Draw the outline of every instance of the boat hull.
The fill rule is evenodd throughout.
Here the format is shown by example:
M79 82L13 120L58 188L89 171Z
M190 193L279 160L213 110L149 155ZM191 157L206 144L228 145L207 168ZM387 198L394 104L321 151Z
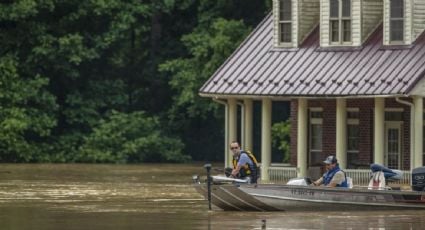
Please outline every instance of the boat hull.
M351 189L302 186L278 185L251 185L243 184L239 185L231 184L225 184L221 185L211 185L211 203L223 210L248 211L292 211L315 210L360 210L383 209L425 209L425 192L386 190ZM207 198L207 189L206 185L196 185L196 189Z

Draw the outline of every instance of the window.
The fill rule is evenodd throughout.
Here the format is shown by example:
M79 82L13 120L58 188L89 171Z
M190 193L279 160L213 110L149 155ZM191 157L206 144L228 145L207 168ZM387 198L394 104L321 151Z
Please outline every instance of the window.
M330 0L330 39L331 43L336 43L340 44L344 43L351 42L351 36L352 38L351 31L351 0Z
M390 40L391 42L398 41L403 41L404 27L404 1L402 0L391 0L390 3Z
M347 144L347 148L348 152L358 152L359 150L359 114L358 109L348 109L347 112L347 139L348 137Z
M292 39L292 32L291 34L292 28L291 24L292 14L292 5L291 0L280 0L279 3L279 42L282 43L290 43Z
M311 108L310 111L310 133L309 137L310 149L310 164L314 165L315 164L319 164L323 160L321 155L320 154L322 150L323 124L323 115L322 108Z
M347 111L347 143L348 167L351 168L356 168L356 163L358 164L359 142L359 112L358 108L348 108Z
M385 121L403 121L403 111L385 111Z

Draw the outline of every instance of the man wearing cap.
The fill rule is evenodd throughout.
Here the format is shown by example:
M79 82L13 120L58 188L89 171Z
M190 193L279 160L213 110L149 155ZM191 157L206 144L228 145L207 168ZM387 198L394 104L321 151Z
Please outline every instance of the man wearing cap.
M322 161L326 164L326 168L327 172L320 178L316 181L312 183L313 185L318 186L322 185L322 184L328 187L343 187L347 188L348 186L347 180L345 174L339 167L339 165L335 156L331 155L327 157L325 161Z

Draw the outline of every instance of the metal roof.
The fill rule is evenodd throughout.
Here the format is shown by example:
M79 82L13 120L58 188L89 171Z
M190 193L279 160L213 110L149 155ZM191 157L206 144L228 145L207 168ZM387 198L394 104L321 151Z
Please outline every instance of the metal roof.
M270 14L257 27L239 47L200 89L200 95L205 96L268 96L323 96L327 97L348 96L397 95L408 95L413 86L425 75L425 32L418 38L412 46L382 46L382 26L378 26L365 43L360 47L339 47L323 48L319 46L319 26L315 28L298 48L285 49L273 47L273 18Z

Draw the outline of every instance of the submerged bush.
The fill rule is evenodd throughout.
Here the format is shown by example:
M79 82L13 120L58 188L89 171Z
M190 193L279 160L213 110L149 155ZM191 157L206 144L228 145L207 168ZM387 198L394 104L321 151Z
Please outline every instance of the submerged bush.
M283 156L283 163L289 163L290 157L290 137L291 125L289 120L288 120L286 121L285 121L273 124L272 129L272 142L273 146L278 148L281 152Z
M167 136L162 133L160 128L160 124L157 117L149 117L143 112L135 112L127 114L126 113L112 112L107 119L100 121L99 126L94 129L92 134L85 138L78 157L75 161L80 162L95 162L110 163L115 162L120 163L143 162L183 162L189 160L190 157L181 153L184 146L180 139Z

